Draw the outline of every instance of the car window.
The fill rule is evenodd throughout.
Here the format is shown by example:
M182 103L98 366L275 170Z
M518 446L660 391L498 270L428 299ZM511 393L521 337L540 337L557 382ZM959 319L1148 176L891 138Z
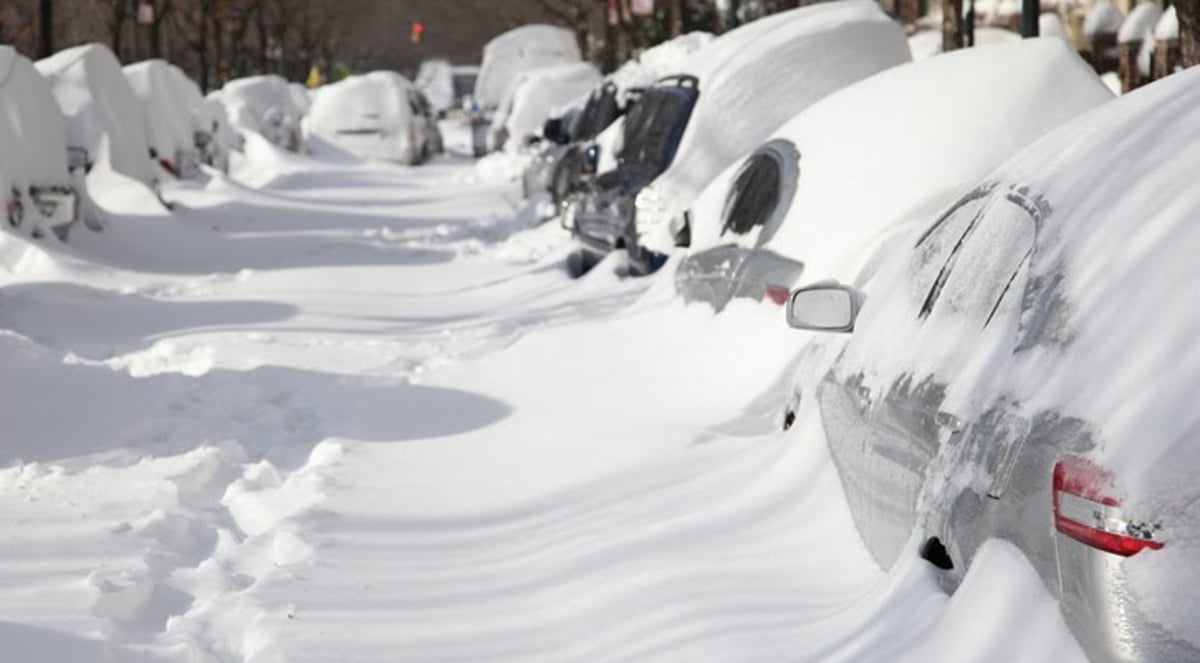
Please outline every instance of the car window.
M998 317L1018 312L1021 304L1021 291L1036 239L1037 225L1028 211L1005 196L994 196L974 218L962 239L952 251L952 255L934 287L936 291L931 305L939 315L959 315L982 328Z
M699 93L695 88L671 87L647 91L627 121L622 157L623 163L649 166L655 172L660 172L670 165Z
M728 234L744 235L756 229L762 228L756 240L757 247L765 244L778 228L795 193L799 156L794 145L787 141L777 140L766 144L748 158L735 177L724 207L722 235Z
M912 253L910 268L912 289L911 294L921 308L920 317L927 316L935 303L965 239L986 207L992 190L990 185L972 191L960 199L929 228L918 240Z

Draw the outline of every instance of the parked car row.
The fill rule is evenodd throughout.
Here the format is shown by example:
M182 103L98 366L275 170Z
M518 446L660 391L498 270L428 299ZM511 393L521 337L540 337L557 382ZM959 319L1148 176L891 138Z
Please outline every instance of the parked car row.
M949 592L959 586L984 542L1000 539L1020 550L1060 604L1065 621L1092 662L1200 661L1200 623L1193 583L1200 578L1200 450L1197 445L1200 319L1186 294L1199 285L1200 191L1193 184L1200 116L1194 112L1200 73L1188 71L1118 98L1061 38L995 40L982 47L910 59L903 33L867 3L840 1L796 10L736 29L699 48L688 66L621 100L611 78L596 86L584 104L547 122L530 160L559 168L553 176L526 177L526 191L546 190L559 205L560 220L580 245L567 268L581 276L611 253L622 254L630 277L662 270L683 300L723 311L736 298L783 306L800 344L791 391L779 396L783 429L809 416L824 435L864 546L885 570L909 554L929 561ZM603 119L582 134L573 127L600 109ZM604 145L616 149L611 168L601 164Z

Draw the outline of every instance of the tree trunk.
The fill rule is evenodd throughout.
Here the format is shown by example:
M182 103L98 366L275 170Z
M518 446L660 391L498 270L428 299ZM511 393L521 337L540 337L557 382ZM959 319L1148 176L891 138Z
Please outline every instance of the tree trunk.
M944 52L960 49L963 45L961 28L962 10L962 0L943 0L943 15L942 19L943 47Z
M1173 4L1176 8L1180 26L1180 42L1182 66L1186 68L1200 64L1200 0L1174 0Z
M672 39L683 35L683 0L668 0L668 6L669 34Z
M39 0L38 12L39 22L39 40L38 47L39 59L48 57L54 53L54 46L53 33L54 23L53 0Z

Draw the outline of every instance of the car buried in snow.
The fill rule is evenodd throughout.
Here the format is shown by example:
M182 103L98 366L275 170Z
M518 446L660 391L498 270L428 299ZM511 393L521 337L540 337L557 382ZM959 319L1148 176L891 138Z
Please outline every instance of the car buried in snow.
M1000 539L1020 550L1060 605L1067 624L1093 663L1200 661L1200 438L1200 365L1196 347L1200 324L1193 294L1200 286L1200 191L1193 183L1200 156L1200 70L1174 75L1080 116L1012 158L954 203L889 259L872 282L869 298L856 286L821 282L792 293L787 318L797 329L853 333L814 339L842 344L828 370L814 371L798 415L818 417L861 538L879 565L889 569L905 555L920 555L936 566L947 589L959 585L984 541Z
M802 274L807 278L863 279L896 241L1020 149L1062 123L1113 97L1090 70L1066 45L1049 40L1028 40L981 49L969 49L895 67L834 93L798 114L755 151L716 178L690 210L646 243L659 252L682 252L674 271L676 290L687 301L706 302L719 312L734 298L770 300L782 306ZM996 87L990 77L1011 76L1009 84Z
M593 90L582 108L572 110L560 116L548 119L542 129L541 142L536 146L532 161L526 168L523 177L523 188L526 199L542 192L548 193L555 206L561 206L570 194L578 191L586 170L585 157L596 136L623 115L633 102L631 97L623 107L618 101L618 88L612 82L605 82Z
M301 122L304 115L303 109L297 106L296 97L286 80L276 75L259 75L232 80L211 95L219 99L225 107L228 120L237 131L257 133L276 146L295 152L302 148Z
M179 78L183 74L164 60L155 59L124 66L123 72L142 105L144 118L147 124L146 134L152 159L158 168L158 176L170 179L194 179L200 174L201 154L196 145L195 97L184 93L183 86Z
M611 251L627 251L632 273L647 274L659 268L667 255L644 247L642 238L668 222L676 206L690 204L703 187L732 162L761 143L787 119L836 90L911 59L902 29L873 3L860 0L839 0L775 14L719 36L696 51L688 69L647 89L637 107L627 118L617 169L594 178L585 191L566 204L564 222L579 240L580 249L571 260L571 272L584 273ZM800 63L794 66L779 66L780 61Z
M429 127L433 120L424 118L413 84L399 73L388 71L376 71L367 74L352 76L319 89L306 119L306 132L360 158L414 165L431 155L436 145L431 143Z
M51 235L65 241L72 227L80 217L82 176L73 177L69 169L66 136L66 122L48 84L30 61L8 46L0 46L0 178L6 184L0 194L3 203L6 230L38 240Z

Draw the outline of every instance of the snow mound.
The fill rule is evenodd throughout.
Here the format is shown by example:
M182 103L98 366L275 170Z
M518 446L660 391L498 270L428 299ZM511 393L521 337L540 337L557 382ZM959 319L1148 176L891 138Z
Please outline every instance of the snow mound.
M1090 39L1100 34L1115 34L1119 32L1124 21L1125 17L1120 10L1108 1L1103 1L1096 4L1088 13L1083 24L1083 32L1086 38Z
M696 54L699 97L671 165L637 197L637 231L643 235L663 226L686 207L722 169L760 144L785 121L837 89L912 59L902 30L871 1L844 0L809 6L777 14L720 36ZM798 63L794 66L780 66L779 62Z
M1045 12L1039 15L1039 36L1044 37L1055 37L1067 39L1067 31L1061 17L1055 13Z
M10 187L69 185L66 149L66 123L49 86L30 61L8 46L0 46L0 158L0 171L8 181Z
M581 61L581 56L574 32L563 28L548 25L534 24L519 27L497 36L484 46L482 63L476 82L474 94L476 100L481 106L490 108L498 106L509 88L520 74L540 67Z
M147 124L142 105L122 71L118 60L105 45L91 44L67 49L36 63L37 69L46 79L66 119L66 137L68 146L86 149L89 163L101 155L101 142L106 139L109 164L114 170L148 184L153 182L155 173L145 133Z
M219 92L219 98L225 106L231 122L238 131L251 131L262 135L275 145L295 151L299 148L300 124L302 113L293 100L293 93L284 78L274 75L263 75L229 81Z
M1143 40L1152 35L1156 26L1163 14L1162 9L1155 3L1151 1L1143 1L1138 4L1123 21L1117 35L1118 43L1126 43Z
M524 144L525 137L538 134L549 117L559 115L568 107L585 100L588 94L601 83L603 78L599 70L590 63L579 62L539 68L519 76L510 87L493 120L493 127L502 126L507 131L508 139L504 147L511 149L518 148Z
M185 93L177 74L172 71L172 65L163 60L149 60L124 67L123 71L132 88L140 100L144 111L143 116L148 124L147 135L150 147L157 159L171 162L171 167L166 170L172 176L186 176L197 160L195 153L193 107L188 105L196 100L189 96L180 96Z
M1176 7L1173 5L1168 7L1156 25L1154 31L1154 36L1157 41L1165 41L1179 39L1180 35L1180 27Z
M661 78L689 70L689 60L713 40L713 34L698 31L685 34L657 45L646 50L624 64L608 78L617 86L622 99L633 88L645 88Z

